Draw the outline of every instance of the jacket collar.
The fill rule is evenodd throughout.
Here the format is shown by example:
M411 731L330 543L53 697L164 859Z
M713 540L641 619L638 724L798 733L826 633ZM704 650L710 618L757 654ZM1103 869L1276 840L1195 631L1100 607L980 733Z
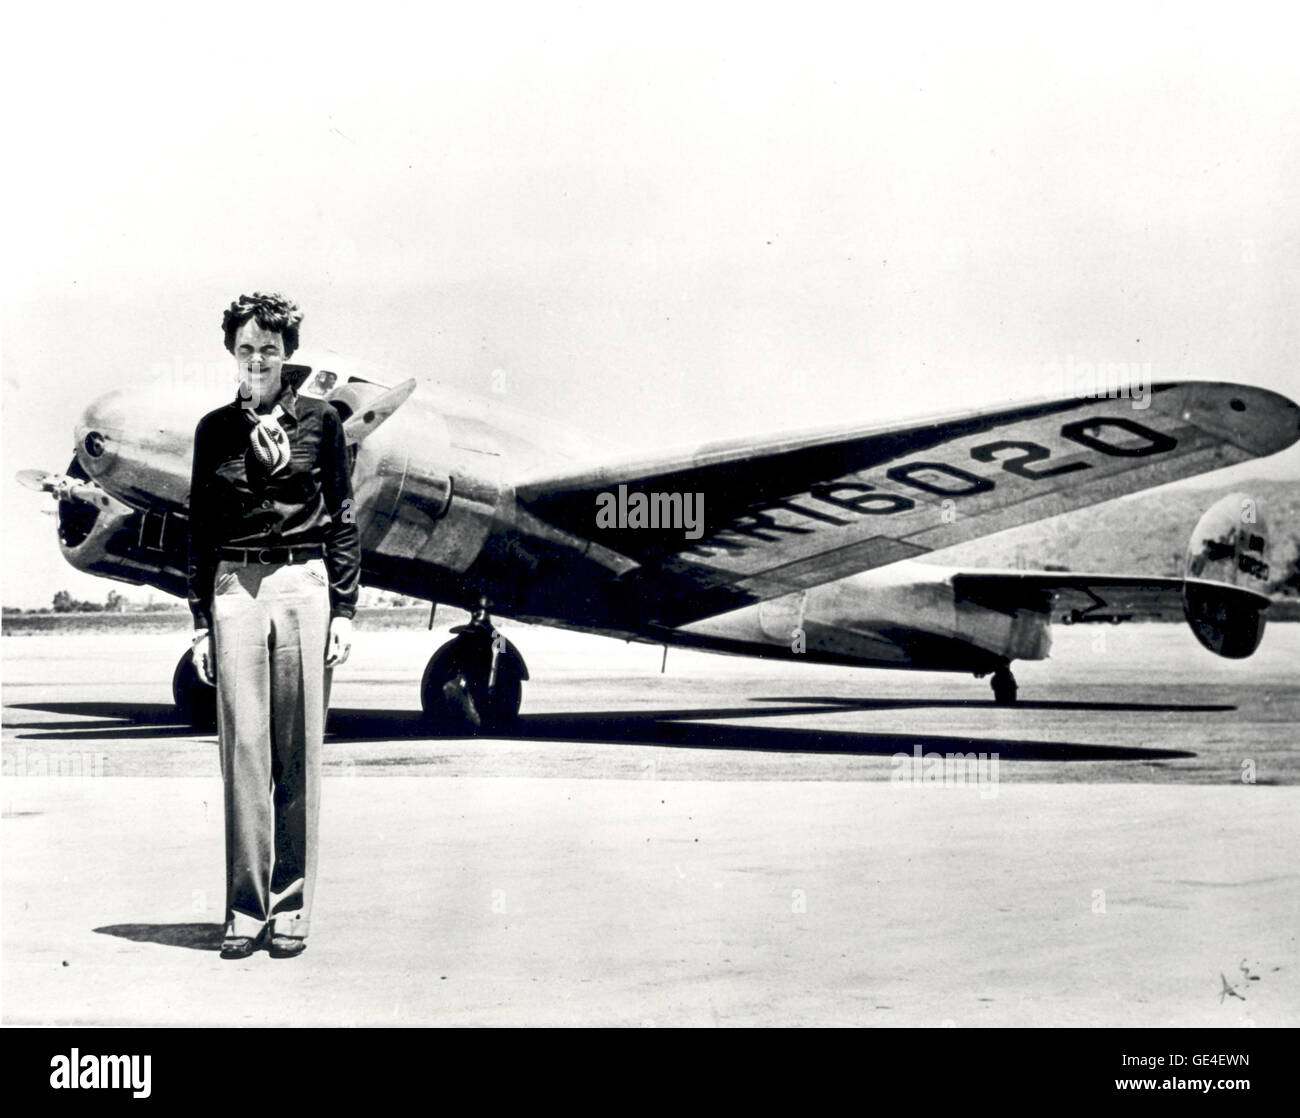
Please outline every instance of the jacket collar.
M280 407L286 417L296 424L299 419L299 401L298 394L291 388L285 386L275 401ZM229 406L242 410L244 406L243 398L238 394Z
M284 413L296 423L298 419L298 396L296 391L286 386L282 391L277 401Z

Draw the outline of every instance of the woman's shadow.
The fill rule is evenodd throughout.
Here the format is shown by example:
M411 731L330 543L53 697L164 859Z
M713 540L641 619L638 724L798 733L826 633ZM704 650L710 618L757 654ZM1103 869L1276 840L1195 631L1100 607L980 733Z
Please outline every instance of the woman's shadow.
M167 946L180 947L204 951L219 951L224 933L224 925L209 923L185 923L181 924L119 924L100 927L93 929L95 933L115 936L139 943L155 943Z

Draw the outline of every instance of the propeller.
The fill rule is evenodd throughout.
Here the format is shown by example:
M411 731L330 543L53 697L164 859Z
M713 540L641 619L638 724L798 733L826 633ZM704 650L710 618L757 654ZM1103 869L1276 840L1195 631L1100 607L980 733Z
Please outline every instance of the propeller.
M20 484L30 490L38 492L46 492L51 491L51 487L46 481L52 482L58 476L39 469L25 469L17 472L16 477Z
M418 384L413 377L392 388L377 397L361 411L350 417L345 423L343 428L346 441L349 445L359 444L396 411L410 396Z
M114 499L97 485L86 480L36 469L25 469L17 472L16 477L20 484L32 491L49 493L59 501L77 501L107 510L115 504Z

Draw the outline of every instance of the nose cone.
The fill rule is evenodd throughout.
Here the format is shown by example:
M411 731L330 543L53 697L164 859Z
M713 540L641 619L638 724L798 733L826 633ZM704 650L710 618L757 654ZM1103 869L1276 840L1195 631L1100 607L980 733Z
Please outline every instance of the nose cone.
M194 417L178 408L175 394L147 387L112 390L91 402L74 428L77 460L87 474L109 493L137 507L158 503L183 504L188 493Z

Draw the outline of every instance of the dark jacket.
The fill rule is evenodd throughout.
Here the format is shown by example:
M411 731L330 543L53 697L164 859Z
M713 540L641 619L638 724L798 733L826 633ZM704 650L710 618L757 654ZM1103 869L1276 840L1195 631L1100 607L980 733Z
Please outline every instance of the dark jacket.
M251 426L238 399L205 415L196 427L189 508L190 542L188 576L189 601L196 628L210 628L213 582L221 546L261 548L318 544L324 547L332 616L352 617L355 613L360 579L360 547L352 494L349 457L339 414L330 404L286 390L278 400L285 414L279 420L290 441L291 456L288 468L272 476L253 452L250 441Z

